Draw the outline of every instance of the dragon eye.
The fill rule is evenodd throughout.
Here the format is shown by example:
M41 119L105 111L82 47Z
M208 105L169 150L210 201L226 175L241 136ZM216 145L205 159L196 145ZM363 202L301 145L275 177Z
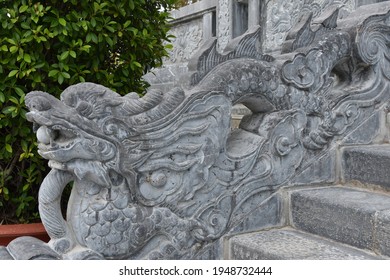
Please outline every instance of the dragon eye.
M86 117L90 116L92 114L93 110L93 109L92 105L84 101L80 101L77 105L76 110L82 115Z
M49 101L46 99L42 97L35 97L35 98L26 104L31 111L46 111L50 109L51 109L51 105Z

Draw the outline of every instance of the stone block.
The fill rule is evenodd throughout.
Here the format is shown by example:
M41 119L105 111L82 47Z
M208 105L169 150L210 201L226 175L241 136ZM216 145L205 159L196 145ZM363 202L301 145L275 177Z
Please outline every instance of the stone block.
M293 179L290 181L291 185L313 184L324 183L333 183L337 180L336 161L337 161L336 154L336 150L334 149L328 152L327 154L313 159L309 162L303 161L304 165L300 171L295 174Z
M359 121L359 125L344 138L341 145L358 145L356 144L367 145L373 143L379 135L381 131L381 111L377 111L372 113L368 112L360 117Z
M236 236L230 239L230 258L238 260L338 260L373 259L377 259L377 256L328 240L320 238L310 234L290 229L273 229L265 231Z
M390 189L390 145L372 145L374 146L360 147L354 147L344 148L342 154L342 176L345 181L354 180L358 180L364 183L379 185L384 187Z
M378 223L376 229L377 236L376 237L380 254L390 256L390 212L389 210L387 211L383 211L378 214Z
M190 259L197 260L212 260L223 259L224 250L223 243L223 239L221 238L211 243L204 247L194 254L194 256Z
M229 234L235 233L251 231L262 229L262 228L278 226L282 225L284 221L283 212L283 204L281 195L277 194L278 195L273 196L265 202L260 204L260 205L249 212L245 212L240 215L237 215L233 220L233 224L235 224ZM253 201L248 201L247 205L251 205L255 204L257 200L255 196L253 196ZM245 205L242 206L245 207Z
M376 216L382 211L390 209L390 196L362 191L341 187L330 187L295 191L291 192L291 218L292 224L297 228L315 234L319 235L360 248L374 250L376 246L376 238L375 234Z

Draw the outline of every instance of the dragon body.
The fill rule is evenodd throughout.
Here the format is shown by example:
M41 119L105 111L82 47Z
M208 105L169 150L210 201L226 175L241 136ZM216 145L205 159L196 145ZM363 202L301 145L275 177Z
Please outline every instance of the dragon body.
M233 42L228 53L217 53L215 42L207 45L190 64L194 73L190 78L191 87L187 89L175 88L165 93L152 89L142 98L133 93L122 96L103 86L90 83L77 84L66 89L59 100L47 93L38 91L29 93L26 98L26 104L30 111L27 115L28 120L34 123L38 138L40 155L48 161L52 169L42 184L39 196L41 218L51 238L49 246L60 258L79 259L93 258L122 259L150 258L160 259L197 258L207 246L240 226L251 213L269 200L280 187L289 183L322 155L326 154L333 142L344 137L372 113L375 105L387 100L389 64L389 3L380 9L375 6L365 11L364 18L353 15L337 25L337 8L328 9L320 22L312 20L311 16L305 17L290 31L282 53L272 56L260 54L256 49L261 31L249 32ZM232 106L238 103L244 104L253 113L244 117L239 129L231 131L230 122ZM74 182L65 220L60 209L60 201L65 185ZM366 48L375 43L378 48Z

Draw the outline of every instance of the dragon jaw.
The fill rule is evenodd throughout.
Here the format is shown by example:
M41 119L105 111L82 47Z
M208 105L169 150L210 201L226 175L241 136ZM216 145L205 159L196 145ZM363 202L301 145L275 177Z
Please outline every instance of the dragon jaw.
M91 120L89 123L90 130L80 129L81 117L74 109L66 105L62 104L48 94L43 92L35 92L35 94L29 96L27 104L31 111L26 114L27 119L34 123L34 130L36 131L38 143L38 153L44 158L48 160L50 168L71 172L80 180L89 180L101 185L110 185L109 171L111 163L115 161L116 153L117 148L114 143L110 142L104 134L95 128L97 126ZM93 134L89 132L93 130Z

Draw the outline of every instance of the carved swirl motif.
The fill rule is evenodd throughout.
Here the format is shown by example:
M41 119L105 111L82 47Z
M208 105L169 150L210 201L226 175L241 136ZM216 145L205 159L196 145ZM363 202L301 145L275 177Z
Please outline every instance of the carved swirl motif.
M174 48L170 52L169 58L164 62L169 63L178 63L187 62L191 58L193 54L200 46L202 42L202 38L203 34L202 30L200 26L201 24L201 20L196 24L192 24L194 23L181 25L173 28L171 32L175 37L172 41Z
M382 72L384 76L388 79L390 79L390 51L388 47L390 43L390 27L388 24L390 20L390 15L388 14L370 21L364 25L361 31L357 37L357 46L360 58L366 63L372 65L378 64L382 68Z
M298 54L291 62L287 62L282 69L282 76L287 82L292 83L297 87L301 89L308 89L312 92L316 92L323 87L330 75L332 69L341 59L349 54L351 50L350 38L347 32L336 32L328 35L329 40L320 42L317 46L318 49L311 50L306 54Z
M331 5L337 5L343 8L339 17L344 17L355 8L354 1L342 0L310 0L288 1L273 0L268 2L268 7L267 33L265 45L267 50L272 50L282 45L288 31L294 26L301 16L311 13L316 17L327 7Z
M390 34L390 27L383 24L382 20L378 22L375 21L365 25L363 29L357 39L358 42L357 47L358 45L359 54L363 61L371 65L379 63L381 59L389 58L389 51L387 45L390 41L389 32Z
M75 85L65 90L59 100L44 92L32 92L27 95L26 104L30 110L26 117L38 127L39 152L53 170L42 184L40 195L40 214L52 239L48 247L57 256L70 259L85 258L142 258L165 259L192 258L225 234L234 232L244 225L248 215L273 198L274 193L281 187L289 184L305 162L313 162L321 152L326 154L333 141L340 140L350 131L356 129L376 104L386 102L389 85L389 57L390 25L387 12L390 8L388 3L378 17L379 9L363 10L367 19L358 26L351 24L349 28L312 30L310 40L299 40L299 46L294 54L276 56L272 62L253 50L258 31L242 37L237 49L224 55L206 50L202 57L200 80L189 90L174 89L164 94L153 90L141 99L133 94L122 97L105 87L89 83ZM233 103L242 103L250 109L252 114L245 116L237 130L229 131ZM68 219L63 220L59 205L64 185L73 179L74 183L68 207ZM352 44L357 44L360 58L356 56Z

